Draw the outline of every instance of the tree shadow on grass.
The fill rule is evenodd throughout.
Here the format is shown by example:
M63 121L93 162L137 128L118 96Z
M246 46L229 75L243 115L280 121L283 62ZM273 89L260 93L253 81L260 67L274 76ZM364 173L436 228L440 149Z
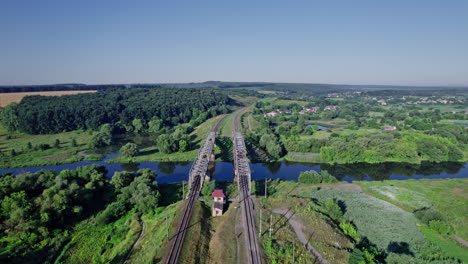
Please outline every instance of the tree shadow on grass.
M404 242L390 242L388 246L387 247L388 252L390 252L398 254L403 254L411 256L414 256L414 253L410 250L409 245L408 243Z

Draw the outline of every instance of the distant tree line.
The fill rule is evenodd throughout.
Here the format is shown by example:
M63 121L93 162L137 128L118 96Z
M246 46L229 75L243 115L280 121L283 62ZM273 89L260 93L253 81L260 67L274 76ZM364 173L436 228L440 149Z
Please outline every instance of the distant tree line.
M113 89L136 88L159 88L161 85L151 84L133 84L129 85L119 84L110 84L96 85L74 84L56 84L52 85L33 85L11 86L0 86L0 93L7 93L28 92L51 91L66 91L73 90L73 91L80 90L78 91L85 90L100 90Z
M6 128L12 131L17 130L31 134L42 134L55 133L80 129L89 129L96 130L103 124L119 125L125 127L131 126L137 131L151 125L152 120L155 127L164 126L172 127L180 123L184 123L198 119L204 121L208 115L214 116L228 111L226 105L231 101L227 95L211 89L173 89L165 88L151 89L136 88L132 89L114 89L102 90L95 93L68 95L58 97L38 96L27 96L18 104L12 104L4 108L1 114L1 119Z

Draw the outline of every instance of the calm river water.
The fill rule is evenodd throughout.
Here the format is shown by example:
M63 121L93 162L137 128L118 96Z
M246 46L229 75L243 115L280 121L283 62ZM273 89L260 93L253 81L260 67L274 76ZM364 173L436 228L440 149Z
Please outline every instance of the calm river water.
M468 178L468 163L457 163L453 162L435 163L424 162L420 165L416 165L403 163L392 163L370 164L365 163L341 165L335 165L289 162L275 162L271 163L258 163L250 164L253 180L259 180L267 178L272 179L280 178L286 180L297 181L300 172L308 170L316 170L314 171L326 170L340 180L349 182L357 180L385 180L390 179L394 180L417 179L426 178L430 179L445 178ZM116 171L136 171L139 169L149 168L157 172L157 179L158 183L170 183L186 181L192 162L145 162L129 164L113 163L106 163L105 160L110 159L118 155L118 154L107 155L104 161L85 161L69 164L50 166L0 169L0 174L5 173L19 174L29 172L36 172L42 169L60 171L66 169L76 169L77 167L95 164L105 166L108 171L107 176L111 177ZM228 162L216 162L213 173L216 181L233 181L233 164Z

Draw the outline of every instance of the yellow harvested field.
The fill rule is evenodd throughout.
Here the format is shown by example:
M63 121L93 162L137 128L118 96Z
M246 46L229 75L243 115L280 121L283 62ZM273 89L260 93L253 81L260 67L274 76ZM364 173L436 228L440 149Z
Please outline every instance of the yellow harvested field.
M31 92L9 93L0 93L0 107L3 107L11 103L16 102L20 102L23 97L31 95L53 96L69 95L72 94L88 93L97 92L94 90L84 90L82 91L79 90L75 91L51 91Z

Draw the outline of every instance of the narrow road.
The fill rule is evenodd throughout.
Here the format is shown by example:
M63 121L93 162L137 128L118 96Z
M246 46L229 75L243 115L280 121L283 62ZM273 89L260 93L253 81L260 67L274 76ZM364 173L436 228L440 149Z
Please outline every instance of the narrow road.
M457 236L452 236L453 239L461 245L465 247L466 248L468 248L468 242L461 238Z
M294 230L299 240L311 253L321 264L331 264L321 256L321 254L310 245L305 235L302 230L303 226L301 222L296 219L293 212L291 210L279 209L275 209L271 211L276 214L280 214L287 218L289 223L290 223Z

